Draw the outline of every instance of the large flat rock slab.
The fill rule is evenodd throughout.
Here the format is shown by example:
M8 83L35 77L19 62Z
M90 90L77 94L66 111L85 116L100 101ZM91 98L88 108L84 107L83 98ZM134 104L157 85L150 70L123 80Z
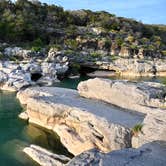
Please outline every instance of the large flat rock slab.
M53 116L57 114L57 110L54 110L53 104L55 105L73 107L73 108L77 108L84 111L85 112L91 113L99 117L106 119L108 122L122 125L131 128L136 124L142 122L144 118L143 114L132 113L129 111L123 109L103 102L98 100L88 99L81 97L76 90L66 89L67 88L47 87L36 87L32 88L29 88L23 91L19 92L17 96L22 104L28 104L28 99L33 98L38 100L39 104L43 102L49 104L51 104L50 105L49 109L45 110L42 109L38 110L45 114ZM65 108L64 110L61 111L65 111ZM36 105L38 104L37 102ZM36 106L31 106L34 107Z
M132 147L138 147L148 142L158 140L162 140L166 141L166 106L165 108L166 102L166 86L162 84L158 83L148 82L132 82L125 80L116 80L102 79L96 78L94 79L90 79L86 81L82 82L78 85L78 90L80 95L87 98L96 99L104 101L108 103L116 105L123 108L128 109L134 112L140 112L146 114L146 117L143 122L143 126L140 132L135 136L134 134L132 141Z
M143 121L143 116L141 115L131 113L126 111L122 111L121 109L97 100L87 99L79 96L78 92L75 90L71 90L62 88L50 87L36 87L32 88L29 88L23 91L20 91L17 95L21 103L27 105L27 112L30 122L35 123L42 126L55 131L59 135L62 142L68 149L72 153L76 155L86 150L96 147L104 152L108 152L112 150L119 149L127 147L131 147L131 131L129 128L133 127L134 125Z
M162 84L158 83L150 82L133 82L125 80L116 80L104 79L97 78L93 79L90 79L86 81L81 82L78 86L78 90L80 95L87 98L98 99L117 106L134 111L141 112L145 114L150 113L162 111L163 110L160 109L165 107L166 86Z

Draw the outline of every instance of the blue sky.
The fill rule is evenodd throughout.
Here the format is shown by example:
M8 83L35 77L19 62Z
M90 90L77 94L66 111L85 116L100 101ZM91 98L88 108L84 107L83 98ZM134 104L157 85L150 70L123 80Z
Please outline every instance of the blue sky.
M141 21L145 23L154 24L154 23L159 24L166 24L166 0L41 0L41 2L46 2L46 3L59 5L69 10L84 9L90 9L96 11L101 10L105 10L118 16L128 17L129 18L133 18L139 21Z

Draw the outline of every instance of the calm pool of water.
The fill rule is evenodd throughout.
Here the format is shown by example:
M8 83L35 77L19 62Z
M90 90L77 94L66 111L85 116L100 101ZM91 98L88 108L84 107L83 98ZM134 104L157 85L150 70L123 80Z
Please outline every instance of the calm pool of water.
M18 119L18 115L22 110L18 100L16 98L14 93L4 92L0 92L0 146L0 165L3 166L37 166L37 164L28 158L22 151L22 149L26 146L30 144L34 144L39 145L52 151L56 153L64 154L68 154L67 150L62 146L57 135L52 132L39 127L34 125L28 124L22 120Z

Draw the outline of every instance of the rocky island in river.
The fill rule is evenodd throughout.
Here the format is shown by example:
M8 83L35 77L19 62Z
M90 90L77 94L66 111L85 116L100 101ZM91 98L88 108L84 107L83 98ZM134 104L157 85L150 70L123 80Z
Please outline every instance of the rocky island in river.
M20 150L32 160L43 166L123 166L127 165L136 166L166 166L166 85L159 82L149 81L143 81L143 77L155 78L159 76L166 77L166 26L162 25L148 25L134 20L116 16L103 11L99 12L93 12L89 10L66 11L61 7L41 3L37 1L19 0L13 2L4 0L0 2L0 90L14 92L22 107L22 112L17 116L30 124L35 125L56 134L58 139L65 149L66 154L56 153L50 149L40 146L34 142L26 144ZM76 89L69 89L66 85L62 87L57 87L58 83L62 82L67 78L74 80L82 77L85 76L84 81L80 81Z

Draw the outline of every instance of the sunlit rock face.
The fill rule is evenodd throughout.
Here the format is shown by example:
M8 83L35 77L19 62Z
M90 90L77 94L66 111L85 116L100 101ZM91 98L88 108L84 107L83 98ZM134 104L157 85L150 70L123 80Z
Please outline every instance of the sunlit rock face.
M132 147L138 147L148 142L158 140L162 140L166 141L166 135L164 134L166 131L166 121L165 108L166 102L165 98L166 94L166 89L165 85L159 83L147 82L134 82L118 80L113 80L103 79L95 78L97 79L92 79L82 82L78 86L78 90L80 95L87 98L91 98L106 101L104 102L110 103L134 112L142 113L146 116L143 122L143 126L141 130L137 135L132 137Z
M158 83L146 82L135 82L103 79L95 78L97 79L92 79L82 82L78 85L78 91L68 89L53 87L35 87L26 89L19 92L17 96L22 104L26 105L27 111L26 110L27 119L31 122L55 131L60 137L61 141L68 150L76 156L84 151L94 148L97 148L104 152L109 152L113 150L122 149L128 147L139 147L146 143L158 140L166 141L166 138L164 134L166 130L166 120L164 106L165 108L165 99L166 89L164 85ZM132 128L138 123L143 123L141 130L137 134L133 134ZM123 108L123 109L111 106L110 104Z
M105 101L106 102L128 109L139 112L146 113L154 112L156 108L157 109L165 106L165 99L166 89L165 85L159 83L149 82L132 82L124 80L116 80L102 79L97 78L93 79L90 79L86 81L82 82L78 85L78 91L81 96L88 98L92 98ZM154 108L149 108L152 107Z
M112 150L121 149L127 147L131 147L131 132L130 128L140 121L142 120L139 116L131 114L127 112L123 112L117 108L106 104L102 102L83 98L79 96L78 92L74 90L52 87L47 88L47 87L36 87L32 88L29 88L23 91L20 91L17 95L21 103L26 105L27 109L27 113L29 118L29 122L37 124L52 130L56 132L59 136L62 142L69 151L75 155L79 154L84 151L91 149L95 147L105 152L108 152Z

